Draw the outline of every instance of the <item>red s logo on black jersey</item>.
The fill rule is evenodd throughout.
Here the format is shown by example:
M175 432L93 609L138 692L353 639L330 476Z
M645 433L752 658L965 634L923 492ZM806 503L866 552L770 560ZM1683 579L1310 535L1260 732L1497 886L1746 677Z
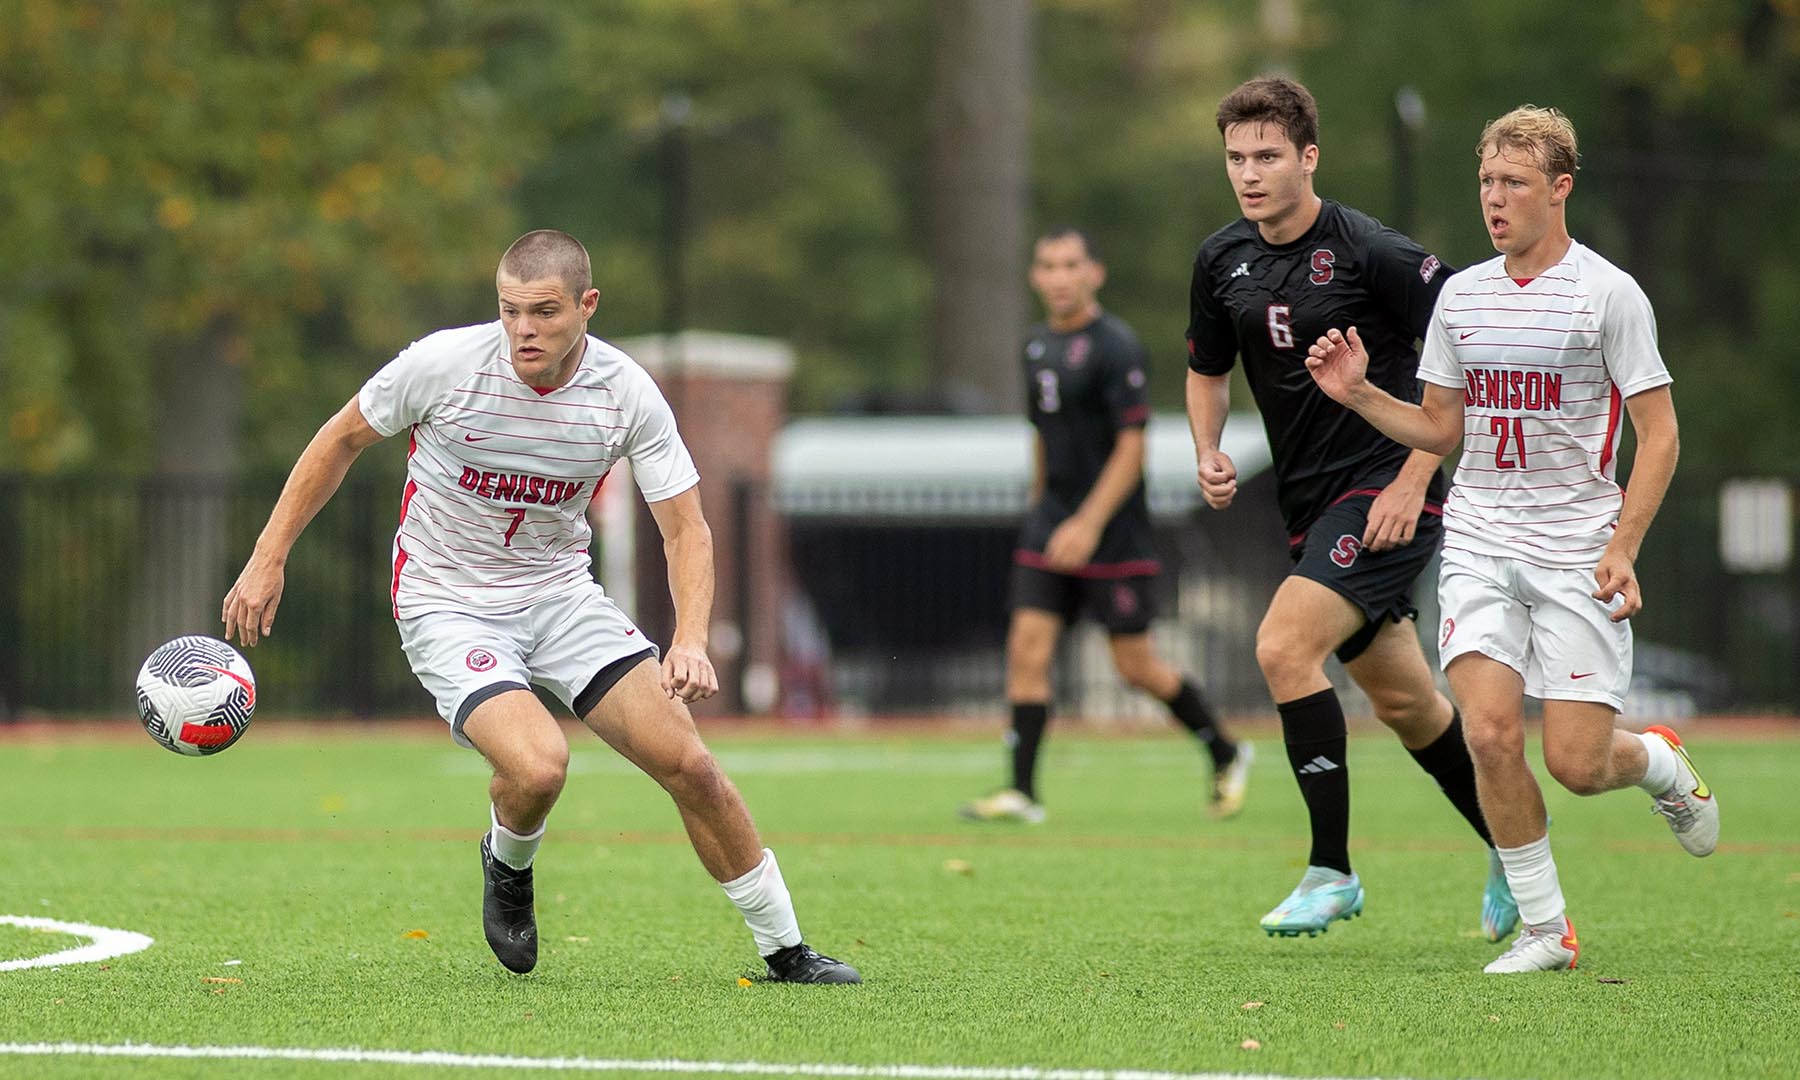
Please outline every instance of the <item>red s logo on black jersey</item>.
M1310 265L1312 270L1309 279L1314 285L1325 285L1333 280L1335 255L1330 249L1318 249L1311 256Z

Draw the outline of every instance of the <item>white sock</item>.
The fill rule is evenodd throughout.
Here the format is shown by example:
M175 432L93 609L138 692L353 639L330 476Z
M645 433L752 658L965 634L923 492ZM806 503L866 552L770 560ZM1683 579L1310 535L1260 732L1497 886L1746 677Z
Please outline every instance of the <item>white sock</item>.
M1666 740L1656 734L1643 733L1634 735L1644 744L1648 759L1646 775L1636 785L1652 795L1659 795L1673 787L1676 781L1677 759L1673 750Z
M522 870L530 866L544 834L548 822L542 823L536 831L528 835L522 835L507 828L499 821L496 809L490 805L490 814L492 826L489 836L490 849L495 858L512 868Z
M1523 920L1535 927L1564 917L1565 903L1547 835L1535 841L1516 848L1495 848L1504 867L1508 883Z
M802 940L790 895L773 852L764 847L762 861L744 876L721 884L722 889L740 911L755 940L759 953L766 956L786 947L799 944Z

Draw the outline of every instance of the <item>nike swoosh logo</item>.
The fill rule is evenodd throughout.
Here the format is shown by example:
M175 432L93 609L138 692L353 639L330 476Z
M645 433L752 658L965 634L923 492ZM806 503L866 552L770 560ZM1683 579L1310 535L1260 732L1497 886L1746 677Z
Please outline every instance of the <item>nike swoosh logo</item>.
M636 627L625 632L626 636L632 636L637 632Z
M478 436L470 434L465 434L464 440L471 443L485 441L493 436L486 435Z
M1591 672L1584 673L1571 673L1570 679L1574 680L1580 680L1592 676L1598 672Z
M207 665L202 665L204 670L210 670L233 680L245 689L248 695L247 707L254 707L256 694L255 685L247 679L228 669L223 667Z
M1479 332L1477 331L1471 331L1460 334L1459 340L1465 340Z

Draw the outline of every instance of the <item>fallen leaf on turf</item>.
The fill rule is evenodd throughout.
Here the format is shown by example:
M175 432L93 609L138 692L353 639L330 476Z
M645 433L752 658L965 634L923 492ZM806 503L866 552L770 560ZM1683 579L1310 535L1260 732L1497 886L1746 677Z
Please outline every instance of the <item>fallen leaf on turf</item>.
M215 988L210 992L214 995L224 995L227 991L223 988Z
M1347 1027L1342 1021L1333 1023L1334 1028L1339 1030L1343 1030Z
M1265 1003L1262 1001L1248 1001L1239 1007L1243 1010L1253 1010L1262 1007Z
M739 986L747 988L753 986L752 980L746 977L740 976L737 981Z
M112 965L108 964L103 964L98 966L98 970L103 971L108 971L112 970Z
M1627 979L1611 977L1601 977L1596 979L1597 983L1613 985L1623 985L1627 983Z
M1103 971L1098 973L1099 977L1106 978L1112 977L1112 973Z
M947 872L965 875L972 875L974 871L973 865L965 859L948 859L943 864L943 869Z
M565 941L580 943L588 943L591 939L587 936L579 936L571 935L566 937Z
M1260 1050L1262 1045L1258 1040L1252 1039L1246 1039L1240 1045L1240 1049L1247 1050Z
M866 946L866 941L861 938L856 938L854 943L860 946Z
M1487 1016L1487 1020L1491 1022L1499 1022L1500 1018L1496 1015L1491 1014Z
M210 976L205 976L201 981L208 984L241 984L244 980L232 977Z
M683 979L680 974L669 976L669 982L679 982Z
M415 929L404 932L403 937L409 939L417 939L421 940L429 938L429 932L422 929Z

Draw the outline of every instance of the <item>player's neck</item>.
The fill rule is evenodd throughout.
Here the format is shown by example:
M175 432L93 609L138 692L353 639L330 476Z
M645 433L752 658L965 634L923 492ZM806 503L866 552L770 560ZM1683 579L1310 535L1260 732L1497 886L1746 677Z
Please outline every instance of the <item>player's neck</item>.
M1525 250L1506 254L1504 258L1504 268L1507 275L1517 280L1529 280L1537 277L1563 260L1572 245L1572 239L1565 228L1559 225L1551 229L1535 243Z
M1069 316L1059 316L1054 313L1047 313L1047 324L1052 331L1058 333L1067 333L1081 329L1089 325L1099 318L1102 310L1097 301L1092 301Z
M542 393L560 388L570 380L578 368L584 356L587 336L584 332L577 340L554 371L540 376L535 380L520 376L522 381Z
M1316 222L1322 211L1322 199L1309 190L1299 205L1291 214L1258 223L1259 234L1265 242L1274 245L1282 245L1294 242L1306 234Z

